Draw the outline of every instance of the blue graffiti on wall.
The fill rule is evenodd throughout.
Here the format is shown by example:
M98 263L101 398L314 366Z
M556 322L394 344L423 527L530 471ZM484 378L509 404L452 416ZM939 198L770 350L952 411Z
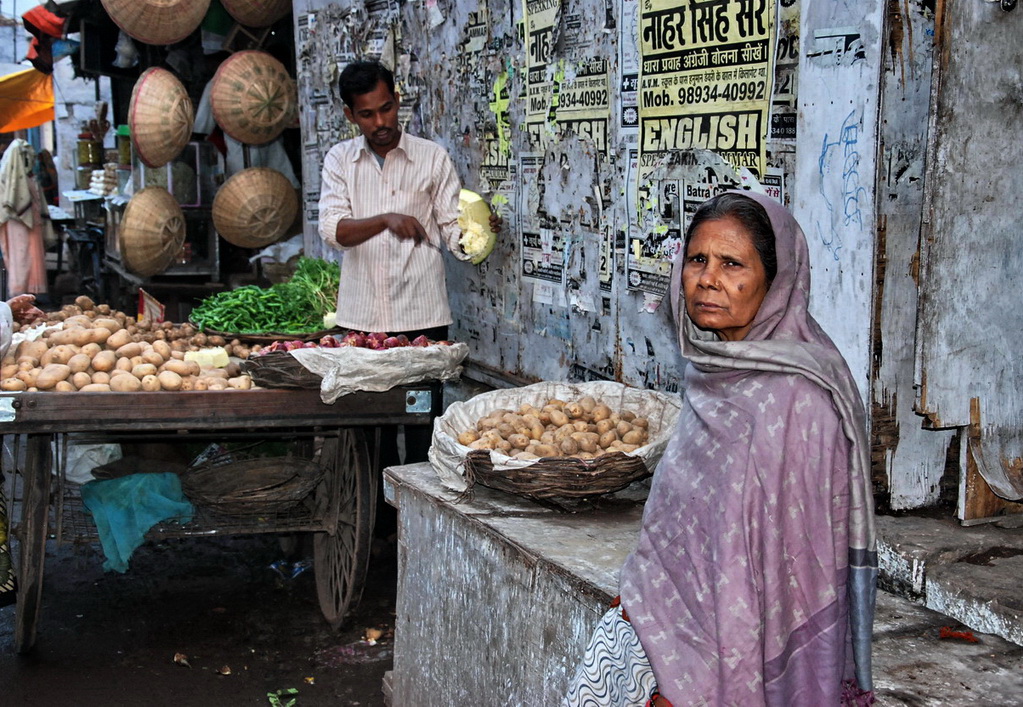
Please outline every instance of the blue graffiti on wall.
M866 187L860 184L860 154L857 147L860 128L860 120L854 108L846 117L837 135L833 138L831 133L824 133L818 164L820 180L819 189L828 209L833 215L827 232L817 223L818 236L827 250L832 253L834 260L839 260L839 252L843 247L843 240L837 228L839 221L842 227L854 224L859 227L863 226L862 210L859 202L868 194ZM829 163L835 154L840 154L842 159L841 178L841 194L842 206L840 219L835 219L836 210L833 203L825 191L825 175L832 170Z

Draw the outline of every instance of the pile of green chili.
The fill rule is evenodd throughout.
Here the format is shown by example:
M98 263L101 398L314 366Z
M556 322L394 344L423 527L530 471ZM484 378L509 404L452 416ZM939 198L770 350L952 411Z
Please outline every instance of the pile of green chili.
M297 262L295 274L286 282L275 284L268 288L251 285L215 294L203 300L191 313L190 320L204 330L244 334L282 333L287 334L311 333L323 329L323 316L335 309L340 274L338 264L319 259L302 257Z

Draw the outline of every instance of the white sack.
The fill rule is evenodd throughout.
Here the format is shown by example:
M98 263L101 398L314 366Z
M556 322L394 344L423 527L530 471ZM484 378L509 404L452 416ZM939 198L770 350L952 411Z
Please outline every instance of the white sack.
M626 455L640 457L651 472L655 469L674 430L681 407L680 396L631 387L619 383L598 381L586 383L544 382L518 388L491 391L474 397L464 402L452 403L435 422L429 459L436 473L447 486L460 492L467 488L463 472L463 462L470 449L456 441L461 432L475 428L477 421L497 409L517 410L525 403L541 408L553 397L570 403L588 395L611 408L613 412L630 411L649 420L649 443ZM490 456L496 470L529 467L537 460L516 460L498 451L491 451Z
M461 363L468 354L468 346L462 342L449 345L408 346L382 350L354 347L325 348L321 347L295 349L289 352L308 370L322 377L321 398L324 403L333 404L339 397L358 391L382 392L397 386L429 380L449 380L459 377L462 370Z

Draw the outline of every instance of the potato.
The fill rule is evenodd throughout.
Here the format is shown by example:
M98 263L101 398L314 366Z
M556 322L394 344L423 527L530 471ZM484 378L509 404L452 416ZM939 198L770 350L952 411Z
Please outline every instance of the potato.
M525 460L535 460L541 458L538 456L530 452L526 451L520 451L511 456L516 459Z
M66 380L71 375L71 370L67 365L58 363L46 365L36 378L35 386L41 390L48 390L54 388L58 382Z
M80 295L75 299L74 304L79 307L82 311L86 311L93 310L95 305L92 299L85 295Z
M464 446L469 446L473 442L479 439L479 436L476 430L467 430L458 435L457 439L458 443Z
M79 392L107 392L111 391L110 385L103 383L92 383L80 389L79 388Z
M7 364L0 368L0 379L4 379L13 378L19 370L17 364Z
M155 349L151 348L142 353L141 355L143 362L152 364L157 367L159 367L164 363L165 359Z
M482 431L495 428L502 423L500 420L492 417L486 417L481 419L477 423L477 429L482 432Z
M79 353L88 355L92 359L99 353L103 350L99 344L95 343L89 343L83 346L82 346Z
M560 446L561 452L565 455L572 455L578 453L579 449L579 446L576 440L570 437L566 437L561 441Z
M588 436L576 440L580 451L590 453L595 452L598 448L597 441Z
M136 392L140 390L142 386L141 380L133 375L118 375L111 378L109 385L110 390L117 392Z
M92 358L92 368L96 371L108 372L114 369L117 363L117 357L115 352L111 351L101 351Z
M89 343L92 339L88 330L80 326L75 326L60 330L54 331L49 334L48 341L51 347L73 344L79 346Z
M556 440L555 439L555 431L550 430L546 430L541 436L539 441L543 444L550 445L554 445Z
M534 447L534 453L539 457L555 457L560 456L559 450L552 445L546 444L539 444Z
M624 445L642 445L646 440L646 436L645 432L641 430L633 429L622 436L621 439Z
M603 449L609 448L613 443L618 441L618 436L616 431L612 429L607 431L600 435L598 443L599 447Z
M66 364L71 357L78 353L77 349L73 349L70 345L59 345L47 350L40 358L40 365L44 368L51 364Z
M591 412L591 417L592 421L599 424L600 422L609 418L611 414L610 408L607 405L599 404L594 406Z
M88 329L88 343L93 343L101 345L105 343L109 338L111 334L106 328L100 327L95 327Z
M597 402L593 397L589 396L583 396L578 402L578 403L586 413L592 413L596 406Z
M107 348L115 351L128 344L132 343L132 338L130 333L125 329L118 329L112 333L105 343L106 347Z
M228 386L226 381L218 378L207 378L207 390L213 391L226 390Z
M40 363L38 359L26 356L19 359L17 364L18 370L30 370L39 367Z
M199 379L191 376L182 379L182 385L181 390L190 390L203 391L207 390L207 384L206 379Z
M51 389L57 392L76 392L77 388L70 382L66 380L55 383L57 384Z
M141 386L143 391L150 392L154 392L162 390L160 381L156 375L150 374L142 377L141 380Z
M92 323L94 328L106 328L112 335L122 329L121 324L115 319L105 317L101 318L96 318Z
M219 368L209 368L201 370L201 375L209 377L213 377L222 379L226 382L228 376L227 372L223 369ZM194 362L187 362L190 363L196 363Z
M71 357L67 362L67 364L73 374L86 371L91 366L92 358L88 355L84 353L79 353Z
M545 432L545 427L537 421L532 424L529 430L528 436L534 440L540 440Z
M117 358L115 366L115 370L125 371L129 372L133 369L133 365L130 358Z
M171 370L164 370L158 374L159 383L164 390L175 391L180 390L182 385L182 376Z
M506 440L500 440L497 444L495 448L497 450L509 454L511 453L512 449L511 443Z
M118 357L125 358L132 358L136 356L140 356L142 352L142 345L137 342L130 342L119 347L115 350Z
M579 403L573 402L567 404L564 408L564 413L571 419L575 420L582 419L586 413L586 412Z
M15 360L20 359L25 356L31 357L37 360L48 350L49 346L46 342L41 340L29 341L25 340L16 347L15 354Z
M166 341L160 340L153 341L152 349L159 354L164 361L169 360L172 356L172 351L170 346Z
M522 434L517 433L509 436L508 441L512 447L522 450L526 449L529 446L530 438Z
M587 432L589 429L589 423L583 420L574 420L571 424L574 429L579 432Z
M632 452L639 448L639 446L634 444L627 444L623 443L620 448L622 452Z
M140 363L133 366L131 370L132 375L140 379L150 375L156 376L157 372L157 367L150 363Z
M628 410L624 410L620 412L620 418L625 421L630 422L636 418L636 414Z
M553 409L549 411L551 423L560 428L565 425L568 424L569 420L568 416L560 410L556 409Z
M8 377L0 381L0 390L7 391L23 391L27 390L28 386L26 382L14 377Z
M554 407L560 410L566 405L566 402L559 399L554 398L547 401L549 402L545 405Z
M620 421L616 427L619 437L623 437L633 429L631 423L624 421Z
M492 450L493 446L488 439L478 439L468 445L470 449L479 450Z
M88 372L82 371L77 372L73 372L70 380L76 389L80 389L87 385L91 384L93 382L92 377Z
M246 375L239 375L228 379L228 385L230 389L245 390L251 389L252 385L252 380L250 376Z
M92 383L97 384L108 384L111 377L110 373L97 371L92 374Z
M186 376L190 375L190 369L186 362L173 359L166 360L160 368L161 371L170 371L182 376Z
M648 429L649 425L649 422L647 418L639 417L635 417L631 422L634 428Z
M15 377L25 383L29 387L35 387L36 379L41 371L38 367L26 370L22 370L17 373Z

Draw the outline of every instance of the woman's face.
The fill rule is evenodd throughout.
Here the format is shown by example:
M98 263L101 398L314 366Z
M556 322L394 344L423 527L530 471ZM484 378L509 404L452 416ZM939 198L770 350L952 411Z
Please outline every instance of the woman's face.
M716 332L722 340L737 341L743 339L749 331L769 287L765 269L747 229L735 218L727 217L722 219L706 221L699 225L691 236L686 253L682 274L682 281L687 313L697 327Z

